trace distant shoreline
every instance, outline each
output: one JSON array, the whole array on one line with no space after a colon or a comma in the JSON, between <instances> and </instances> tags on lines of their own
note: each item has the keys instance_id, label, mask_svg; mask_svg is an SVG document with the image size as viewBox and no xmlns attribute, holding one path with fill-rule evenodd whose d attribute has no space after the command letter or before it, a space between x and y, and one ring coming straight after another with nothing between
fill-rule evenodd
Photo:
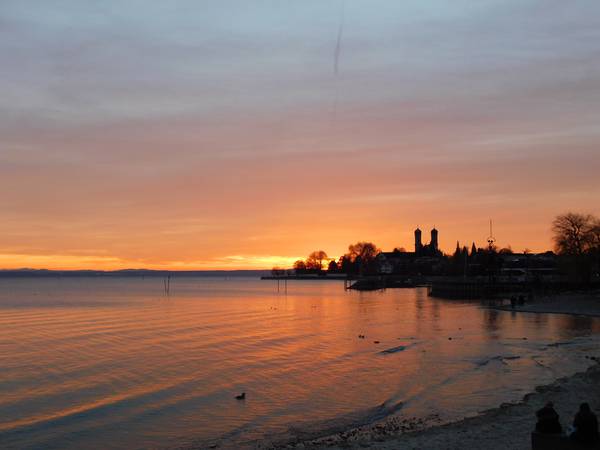
<instances>
[{"instance_id":1,"label":"distant shoreline","mask_svg":"<svg viewBox=\"0 0 600 450\"><path fill-rule=\"evenodd\" d=\"M262 280L321 280L325 281L330 280L352 280L356 278L349 277L345 274L333 274L324 276L320 275L297 275L281 276L277 276L269 275L261 277Z\"/></svg>"},{"instance_id":2,"label":"distant shoreline","mask_svg":"<svg viewBox=\"0 0 600 450\"><path fill-rule=\"evenodd\" d=\"M258 278L270 274L270 270L189 270L185 271L175 270L130 269L114 270L110 271L98 270L62 270L40 269L0 269L0 278L53 277L165 277L169 276L186 277L202 276L206 277L210 276L231 277L254 277Z\"/></svg>"}]
</instances>

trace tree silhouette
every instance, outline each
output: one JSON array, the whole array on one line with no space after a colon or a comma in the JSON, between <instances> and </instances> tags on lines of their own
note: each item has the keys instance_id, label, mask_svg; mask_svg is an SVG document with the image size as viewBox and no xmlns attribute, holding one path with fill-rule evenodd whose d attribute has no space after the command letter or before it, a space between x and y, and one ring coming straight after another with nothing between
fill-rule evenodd
<instances>
[{"instance_id":1,"label":"tree silhouette","mask_svg":"<svg viewBox=\"0 0 600 450\"><path fill-rule=\"evenodd\" d=\"M381 251L376 245L370 242L358 242L348 247L349 253L345 255L345 258L352 262L352 266L351 270L354 272L358 271L361 274L374 271L375 267L375 259Z\"/></svg>"},{"instance_id":2,"label":"tree silhouette","mask_svg":"<svg viewBox=\"0 0 600 450\"><path fill-rule=\"evenodd\" d=\"M293 267L296 272L297 273L301 273L306 272L306 265L304 261L302 260L298 260L294 263Z\"/></svg>"},{"instance_id":3,"label":"tree silhouette","mask_svg":"<svg viewBox=\"0 0 600 450\"><path fill-rule=\"evenodd\" d=\"M345 255L340 257L339 262L338 264L342 273L348 274L352 274L356 273L356 269L355 264L348 255Z\"/></svg>"},{"instance_id":4,"label":"tree silhouette","mask_svg":"<svg viewBox=\"0 0 600 450\"><path fill-rule=\"evenodd\" d=\"M600 252L600 219L594 218L593 222L589 230L589 241L590 249L596 252Z\"/></svg>"},{"instance_id":5,"label":"tree silhouette","mask_svg":"<svg viewBox=\"0 0 600 450\"><path fill-rule=\"evenodd\" d=\"M327 259L328 257L326 252L322 250L317 250L319 251L314 251L310 253L306 261L306 266L311 269L322 270L323 265L323 261Z\"/></svg>"},{"instance_id":6,"label":"tree silhouette","mask_svg":"<svg viewBox=\"0 0 600 450\"><path fill-rule=\"evenodd\" d=\"M594 228L597 224L598 220L588 214L583 214L568 212L568 213L557 216L552 223L553 236L557 253L564 255L580 256L593 247L594 237Z\"/></svg>"},{"instance_id":7,"label":"tree silhouette","mask_svg":"<svg viewBox=\"0 0 600 450\"><path fill-rule=\"evenodd\" d=\"M600 233L600 225L598 219L591 215L569 212L568 213L557 216L552 223L552 230L554 235L555 251L564 257L569 271L581 282L587 284L590 280L593 262L594 259L600 259L600 252L597 244Z\"/></svg>"},{"instance_id":8,"label":"tree silhouette","mask_svg":"<svg viewBox=\"0 0 600 450\"><path fill-rule=\"evenodd\" d=\"M357 242L359 243L353 244L348 247L349 251L348 255L352 261L356 261L359 257L362 263L373 261L375 258L381 251L376 245L370 242Z\"/></svg>"},{"instance_id":9,"label":"tree silhouette","mask_svg":"<svg viewBox=\"0 0 600 450\"><path fill-rule=\"evenodd\" d=\"M331 260L329 263L328 268L328 272L333 273L337 272L338 270L338 266L335 260Z\"/></svg>"}]
</instances>

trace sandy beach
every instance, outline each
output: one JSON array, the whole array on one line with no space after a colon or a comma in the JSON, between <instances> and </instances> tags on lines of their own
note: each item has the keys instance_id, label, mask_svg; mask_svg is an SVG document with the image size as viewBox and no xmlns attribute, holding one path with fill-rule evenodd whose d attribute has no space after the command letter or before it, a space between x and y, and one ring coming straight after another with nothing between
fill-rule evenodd
<instances>
[{"instance_id":1,"label":"sandy beach","mask_svg":"<svg viewBox=\"0 0 600 450\"><path fill-rule=\"evenodd\" d=\"M569 377L561 378L548 385L539 386L532 392L524 396L520 402L503 404L496 408L481 412L479 415L443 425L435 415L420 420L393 416L381 422L315 439L260 448L346 449L351 448L398 449L440 449L449 450L470 448L495 450L508 449L521 450L531 449L531 432L536 424L535 412L548 401L553 401L564 428L569 425L581 402L589 402L594 411L600 411L600 354L582 354L581 357L589 361L590 367L585 371ZM570 293L541 299L536 302L515 308L519 312L572 314L577 315L600 316L600 292L590 294ZM495 309L513 309L502 307L495 307Z\"/></svg>"}]
</instances>

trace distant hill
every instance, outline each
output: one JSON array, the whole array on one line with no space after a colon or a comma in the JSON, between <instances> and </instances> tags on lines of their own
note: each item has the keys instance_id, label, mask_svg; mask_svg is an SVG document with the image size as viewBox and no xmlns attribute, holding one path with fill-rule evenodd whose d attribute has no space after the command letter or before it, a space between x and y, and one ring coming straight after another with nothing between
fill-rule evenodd
<instances>
[{"instance_id":1,"label":"distant hill","mask_svg":"<svg viewBox=\"0 0 600 450\"><path fill-rule=\"evenodd\" d=\"M180 277L255 277L259 278L270 274L270 270L227 270L183 271L152 270L144 269L128 269L111 271L91 270L55 270L22 268L24 269L0 269L0 278L31 277L122 277L163 277L167 276Z\"/></svg>"}]
</instances>

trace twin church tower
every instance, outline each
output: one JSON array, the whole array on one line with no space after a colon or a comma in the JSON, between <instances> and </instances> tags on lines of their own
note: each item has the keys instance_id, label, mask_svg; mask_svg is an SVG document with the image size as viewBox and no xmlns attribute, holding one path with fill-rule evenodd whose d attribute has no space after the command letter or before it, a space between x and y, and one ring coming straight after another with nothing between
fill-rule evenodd
<instances>
[{"instance_id":1,"label":"twin church tower","mask_svg":"<svg viewBox=\"0 0 600 450\"><path fill-rule=\"evenodd\" d=\"M415 243L415 252L416 256L438 256L440 253L438 246L438 230L434 227L431 231L431 239L429 244L422 244L422 231L418 228L414 231Z\"/></svg>"}]
</instances>

